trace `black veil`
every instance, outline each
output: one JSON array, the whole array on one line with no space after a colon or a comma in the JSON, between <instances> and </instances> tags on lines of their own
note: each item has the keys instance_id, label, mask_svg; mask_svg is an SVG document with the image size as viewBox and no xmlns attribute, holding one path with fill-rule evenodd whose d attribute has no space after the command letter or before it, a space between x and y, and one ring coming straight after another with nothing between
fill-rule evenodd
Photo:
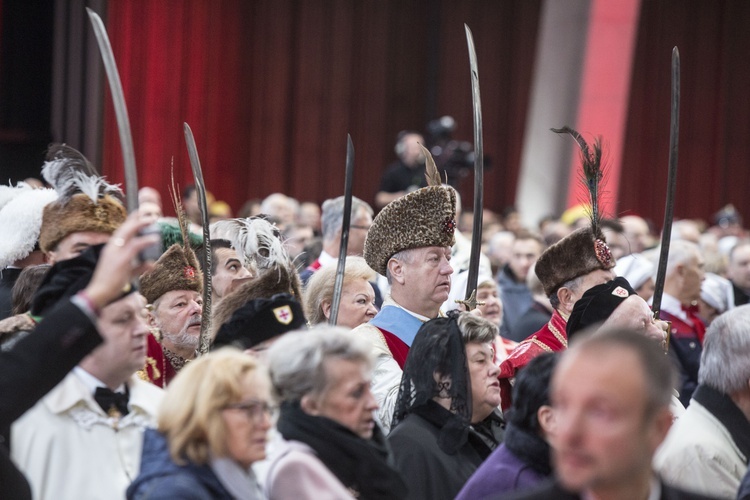
<instances>
[{"instance_id":1,"label":"black veil","mask_svg":"<svg viewBox=\"0 0 750 500\"><path fill-rule=\"evenodd\" d=\"M447 317L433 319L423 324L416 335L407 357L396 403L392 425L392 429L408 415L417 411L421 412L437 404L432 399L450 400L450 416L446 424L442 427L438 444L442 450L449 454L453 454L466 442L472 414L471 387L463 337L458 325L459 311L451 311Z\"/></svg>"}]
</instances>

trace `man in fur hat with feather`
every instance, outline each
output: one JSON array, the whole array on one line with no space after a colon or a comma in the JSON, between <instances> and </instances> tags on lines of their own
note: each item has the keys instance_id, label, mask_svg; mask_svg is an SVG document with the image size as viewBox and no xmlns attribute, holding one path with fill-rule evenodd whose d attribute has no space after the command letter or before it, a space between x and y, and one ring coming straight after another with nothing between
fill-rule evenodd
<instances>
[{"instance_id":1,"label":"man in fur hat with feather","mask_svg":"<svg viewBox=\"0 0 750 500\"><path fill-rule=\"evenodd\" d=\"M39 242L40 247L47 257L48 263L52 264L78 256L88 247L107 242L113 233L125 220L127 213L122 203L122 192L117 186L108 184L102 177L98 176L93 166L81 153L64 144L53 144L48 151L47 160L42 170L43 177L58 192L58 199L44 207Z\"/></svg>"},{"instance_id":2,"label":"man in fur hat with feather","mask_svg":"<svg viewBox=\"0 0 750 500\"><path fill-rule=\"evenodd\" d=\"M511 404L511 380L533 358L545 352L558 352L567 348L566 324L575 304L589 288L608 282L616 277L614 272L615 260L608 247L600 226L601 216L598 209L598 191L602 176L601 167L601 148L599 140L595 141L592 151L578 132L566 127L560 130L552 130L559 133L569 133L576 141L581 149L585 182L591 195L591 226L578 229L544 251L536 263L535 271L554 310L551 320L538 331L520 343L501 364L499 378L502 397L502 409L508 409Z\"/></svg>"},{"instance_id":3,"label":"man in fur hat with feather","mask_svg":"<svg viewBox=\"0 0 750 500\"><path fill-rule=\"evenodd\" d=\"M374 219L365 242L364 257L370 267L387 278L391 288L390 293L384 300L382 310L368 323L357 327L353 332L366 338L370 342L377 359L372 382L372 390L380 407L376 416L386 433L390 426L404 365L410 346L420 327L425 321L439 316L441 306L448 298L453 270L450 263L451 248L455 241L456 194L453 188L443 185L429 151L423 148L427 163L428 186L408 194L388 204Z\"/></svg>"},{"instance_id":4,"label":"man in fur hat with feather","mask_svg":"<svg viewBox=\"0 0 750 500\"><path fill-rule=\"evenodd\" d=\"M171 245L156 262L153 268L140 277L141 292L146 299L149 311L148 321L153 333L148 338L148 350L145 370L139 373L140 377L147 378L157 386L166 387L173 378L186 363L195 358L200 340L203 299L203 276L195 254L190 245L186 219L175 196L175 203L183 242Z\"/></svg>"},{"instance_id":5,"label":"man in fur hat with feather","mask_svg":"<svg viewBox=\"0 0 750 500\"><path fill-rule=\"evenodd\" d=\"M117 186L108 184L80 152L64 144L51 144L41 173L53 189L14 188L16 192L4 192L10 198L0 213L0 226L9 228L13 224L19 228L6 235L0 245L0 267L34 265L33 255L38 247L50 264L74 258L89 247L107 242L115 230L125 221L127 214L122 202L122 193ZM33 329L38 319L24 312L0 321L0 339L5 350Z\"/></svg>"}]
</instances>

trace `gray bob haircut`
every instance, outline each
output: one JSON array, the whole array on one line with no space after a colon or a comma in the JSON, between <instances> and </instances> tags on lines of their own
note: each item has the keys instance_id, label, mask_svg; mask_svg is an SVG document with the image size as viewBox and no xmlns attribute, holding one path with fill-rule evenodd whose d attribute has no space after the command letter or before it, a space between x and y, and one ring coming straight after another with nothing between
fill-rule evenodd
<instances>
[{"instance_id":1,"label":"gray bob haircut","mask_svg":"<svg viewBox=\"0 0 750 500\"><path fill-rule=\"evenodd\" d=\"M298 402L307 394L317 395L326 391L328 383L325 362L331 358L364 363L371 368L374 363L368 343L345 328L321 325L309 330L292 332L283 336L271 346L268 352L268 362L273 390L278 402Z\"/></svg>"},{"instance_id":2,"label":"gray bob haircut","mask_svg":"<svg viewBox=\"0 0 750 500\"><path fill-rule=\"evenodd\" d=\"M463 338L464 344L475 343L493 343L500 330L497 325L486 319L467 312L459 313L457 322Z\"/></svg>"},{"instance_id":3,"label":"gray bob haircut","mask_svg":"<svg viewBox=\"0 0 750 500\"><path fill-rule=\"evenodd\" d=\"M327 200L322 204L321 223L321 229L324 240L329 240L335 237L337 232L343 227L344 195L339 197ZM354 219L359 211L362 207L371 216L375 213L369 204L356 197L352 196L351 218Z\"/></svg>"},{"instance_id":4,"label":"gray bob haircut","mask_svg":"<svg viewBox=\"0 0 750 500\"><path fill-rule=\"evenodd\" d=\"M743 305L726 312L715 319L708 328L705 336L698 377L699 384L704 384L726 395L748 388L748 380L750 380L750 305Z\"/></svg>"}]
</instances>

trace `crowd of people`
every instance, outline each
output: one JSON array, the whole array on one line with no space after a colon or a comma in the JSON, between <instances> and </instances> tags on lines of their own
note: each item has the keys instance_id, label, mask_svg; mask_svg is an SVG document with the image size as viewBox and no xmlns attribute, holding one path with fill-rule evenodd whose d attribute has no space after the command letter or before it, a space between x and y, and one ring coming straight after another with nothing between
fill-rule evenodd
<instances>
[{"instance_id":1,"label":"crowd of people","mask_svg":"<svg viewBox=\"0 0 750 500\"><path fill-rule=\"evenodd\" d=\"M164 208L158 189L141 188L138 211L127 215L121 190L97 175L86 158L73 148L53 144L41 172L48 187L0 186L0 433L0 498L32 498L421 499L539 498L654 499L750 498L750 242L739 215L730 205L719 211L711 223L681 219L674 224L659 312L650 310L661 241L651 225L638 215L599 220L580 207L526 228L515 210L483 213L482 256L477 267L476 310L469 301L470 214L463 213L456 189L442 183L416 133L405 133L396 149L403 164L388 171L377 197L378 212L356 196L352 201L347 254L340 256L345 197L303 204L279 192L247 205L233 218L222 203L214 204L207 242L203 241L201 211L195 187L171 190L173 207ZM336 289L338 261L345 262L343 281ZM178 217L162 217L173 208Z\"/></svg>"}]
</instances>

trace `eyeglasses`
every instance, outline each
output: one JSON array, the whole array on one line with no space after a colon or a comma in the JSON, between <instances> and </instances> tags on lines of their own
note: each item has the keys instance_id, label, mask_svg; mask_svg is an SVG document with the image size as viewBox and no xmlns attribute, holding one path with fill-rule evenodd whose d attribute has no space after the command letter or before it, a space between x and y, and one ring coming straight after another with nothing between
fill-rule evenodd
<instances>
[{"instance_id":1,"label":"eyeglasses","mask_svg":"<svg viewBox=\"0 0 750 500\"><path fill-rule=\"evenodd\" d=\"M249 419L255 422L260 422L264 414L271 419L274 419L278 410L278 406L269 405L268 402L259 400L249 400L247 401L228 405L223 409L235 409L242 410Z\"/></svg>"},{"instance_id":2,"label":"eyeglasses","mask_svg":"<svg viewBox=\"0 0 750 500\"><path fill-rule=\"evenodd\" d=\"M350 223L350 228L366 230L370 230L370 226L356 225L351 225Z\"/></svg>"}]
</instances>

